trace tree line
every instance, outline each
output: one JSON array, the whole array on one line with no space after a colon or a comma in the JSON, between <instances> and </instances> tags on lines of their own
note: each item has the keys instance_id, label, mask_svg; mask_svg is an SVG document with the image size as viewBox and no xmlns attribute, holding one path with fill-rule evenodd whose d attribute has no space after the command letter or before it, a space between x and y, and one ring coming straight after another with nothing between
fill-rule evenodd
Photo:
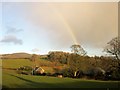
<instances>
[{"instance_id":1,"label":"tree line","mask_svg":"<svg viewBox=\"0 0 120 90\"><path fill-rule=\"evenodd\" d=\"M45 59L57 64L54 65L57 65L59 63L68 65L66 66L68 67L61 69L63 70L58 70L55 72L61 74L65 77L82 78L84 77L89 78L95 79L110 80L120 80L120 41L119 37L115 37L117 38L113 38L109 43L108 41L106 48L105 46L104 51L111 55L109 56L99 56L101 57L95 56L93 57L87 56L87 52L79 45L75 45L77 44L71 46L71 53L60 51L52 51L48 53L47 58L45 58ZM37 62L36 63L36 59L38 59L37 55L34 54L31 58L30 60L33 61L33 65L35 66Z\"/></svg>"},{"instance_id":2,"label":"tree line","mask_svg":"<svg viewBox=\"0 0 120 90\"><path fill-rule=\"evenodd\" d=\"M112 79L117 80L119 79L120 81L120 41L119 37L116 37L111 40L111 41L107 43L107 45L104 49L104 51L108 53L109 54L110 54L109 58L107 55L107 57L103 56L97 57L99 56L91 57L87 56L87 52L79 45L72 45L71 48L71 52L73 53L60 52L61 51L57 52L58 51L54 52L49 52L48 56L48 60L52 61L53 62L65 64L69 65L68 66L68 68L66 68L62 71L58 71L65 75L63 76L75 77L79 77L86 76L96 79Z\"/></svg>"}]
</instances>

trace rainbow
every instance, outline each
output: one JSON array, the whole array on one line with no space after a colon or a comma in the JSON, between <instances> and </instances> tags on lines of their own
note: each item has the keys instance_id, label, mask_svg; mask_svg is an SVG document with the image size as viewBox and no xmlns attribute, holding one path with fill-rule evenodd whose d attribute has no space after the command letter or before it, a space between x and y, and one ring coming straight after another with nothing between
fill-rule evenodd
<instances>
[{"instance_id":1,"label":"rainbow","mask_svg":"<svg viewBox=\"0 0 120 90\"><path fill-rule=\"evenodd\" d=\"M61 22L65 25L66 29L70 35L74 44L78 44L78 42L74 33L67 21L63 16L62 13L61 13L57 10L58 9L53 6L51 6L55 13L59 18Z\"/></svg>"}]
</instances>

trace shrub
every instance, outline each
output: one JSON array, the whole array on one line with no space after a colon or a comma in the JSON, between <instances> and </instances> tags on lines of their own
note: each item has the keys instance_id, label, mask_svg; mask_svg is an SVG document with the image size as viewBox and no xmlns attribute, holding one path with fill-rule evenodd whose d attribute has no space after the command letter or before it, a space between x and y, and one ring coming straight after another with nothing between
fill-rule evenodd
<instances>
[{"instance_id":1,"label":"shrub","mask_svg":"<svg viewBox=\"0 0 120 90\"><path fill-rule=\"evenodd\" d=\"M23 70L28 71L32 71L32 67L28 66L24 66L20 67L16 70Z\"/></svg>"},{"instance_id":2,"label":"shrub","mask_svg":"<svg viewBox=\"0 0 120 90\"><path fill-rule=\"evenodd\" d=\"M62 75L62 73L55 73L51 75L57 77L58 75Z\"/></svg>"},{"instance_id":3,"label":"shrub","mask_svg":"<svg viewBox=\"0 0 120 90\"><path fill-rule=\"evenodd\" d=\"M50 73L46 73L46 76L52 76L52 74Z\"/></svg>"},{"instance_id":4,"label":"shrub","mask_svg":"<svg viewBox=\"0 0 120 90\"><path fill-rule=\"evenodd\" d=\"M37 73L33 74L35 75L44 76L48 75L45 73L41 73L43 74Z\"/></svg>"},{"instance_id":5,"label":"shrub","mask_svg":"<svg viewBox=\"0 0 120 90\"><path fill-rule=\"evenodd\" d=\"M60 71L60 73L65 77L72 77L73 76L72 72L70 68L66 68Z\"/></svg>"},{"instance_id":6,"label":"shrub","mask_svg":"<svg viewBox=\"0 0 120 90\"><path fill-rule=\"evenodd\" d=\"M19 74L23 74L28 75L32 73L32 67L28 66L21 66L23 67L19 67L17 70L18 75Z\"/></svg>"}]
</instances>

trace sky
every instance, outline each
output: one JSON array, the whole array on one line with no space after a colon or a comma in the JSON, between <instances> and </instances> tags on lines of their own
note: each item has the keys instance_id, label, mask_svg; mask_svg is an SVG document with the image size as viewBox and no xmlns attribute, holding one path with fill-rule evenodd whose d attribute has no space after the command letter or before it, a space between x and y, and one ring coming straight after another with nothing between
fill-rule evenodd
<instances>
[{"instance_id":1,"label":"sky","mask_svg":"<svg viewBox=\"0 0 120 90\"><path fill-rule=\"evenodd\" d=\"M0 17L2 17L2 21L0 23L1 28L0 29L0 54L10 53L23 52L29 53L46 54L50 51L62 51L69 52L71 51L70 46L74 44L79 44L82 46L89 56L100 55L104 55L103 50L104 48L110 40L118 35L118 3L116 2L63 2L3 2L2 5L0 3Z\"/></svg>"}]
</instances>

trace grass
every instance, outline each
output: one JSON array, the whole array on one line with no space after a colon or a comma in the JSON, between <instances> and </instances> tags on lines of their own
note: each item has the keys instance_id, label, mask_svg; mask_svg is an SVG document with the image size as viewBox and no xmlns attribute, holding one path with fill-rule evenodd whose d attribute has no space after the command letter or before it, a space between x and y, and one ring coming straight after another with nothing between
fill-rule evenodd
<instances>
[{"instance_id":1,"label":"grass","mask_svg":"<svg viewBox=\"0 0 120 90\"><path fill-rule=\"evenodd\" d=\"M106 81L86 80L77 79L67 78L59 78L55 77L41 76L24 75L15 74L15 73L8 71L4 71L3 74L3 85L4 87L13 88L19 88L17 87L22 88L77 88L75 87L80 88L117 88L118 86L118 81Z\"/></svg>"},{"instance_id":2,"label":"grass","mask_svg":"<svg viewBox=\"0 0 120 90\"><path fill-rule=\"evenodd\" d=\"M33 64L30 60L26 59L4 59L2 62L2 67L5 68L18 68L22 66L32 66ZM42 67L47 73L54 72L53 68L49 66L42 66ZM42 64L45 65L46 64L47 65L51 65L52 62L45 60L40 59L40 60L37 62Z\"/></svg>"},{"instance_id":3,"label":"grass","mask_svg":"<svg viewBox=\"0 0 120 90\"><path fill-rule=\"evenodd\" d=\"M22 66L32 66L32 62L30 60L26 59L6 59L2 60L2 67L5 68L18 68Z\"/></svg>"},{"instance_id":4,"label":"grass","mask_svg":"<svg viewBox=\"0 0 120 90\"><path fill-rule=\"evenodd\" d=\"M105 81L91 80L74 79L72 78L60 78L56 77L42 76L37 76L27 75L15 74L17 73L13 70L11 70L3 69L3 73L2 78L3 79L2 83L3 87L12 88L117 88L118 86L118 82L120 83L120 81ZM27 60L24 59L20 60L4 60L3 63L3 67L12 68L18 68L19 66L28 65L26 66L31 65L31 62Z\"/></svg>"},{"instance_id":5,"label":"grass","mask_svg":"<svg viewBox=\"0 0 120 90\"><path fill-rule=\"evenodd\" d=\"M22 66L31 66L34 64L28 59L4 59L2 62L2 67L5 68L18 68ZM47 60L46 60L41 59L36 62L40 64L37 65L39 65L44 69L46 73L50 73L50 72L54 73L54 71L53 66L55 65L51 64L53 63ZM44 65L46 66L41 66Z\"/></svg>"},{"instance_id":6,"label":"grass","mask_svg":"<svg viewBox=\"0 0 120 90\"><path fill-rule=\"evenodd\" d=\"M75 87L80 88L114 88L118 87L118 81L106 81L86 80L77 79L67 78L59 78L55 77L43 76L38 76L26 75L22 75L16 74L8 70L4 71L3 72L3 85L4 87L13 88L19 88L17 87L22 88L77 88Z\"/></svg>"}]
</instances>

